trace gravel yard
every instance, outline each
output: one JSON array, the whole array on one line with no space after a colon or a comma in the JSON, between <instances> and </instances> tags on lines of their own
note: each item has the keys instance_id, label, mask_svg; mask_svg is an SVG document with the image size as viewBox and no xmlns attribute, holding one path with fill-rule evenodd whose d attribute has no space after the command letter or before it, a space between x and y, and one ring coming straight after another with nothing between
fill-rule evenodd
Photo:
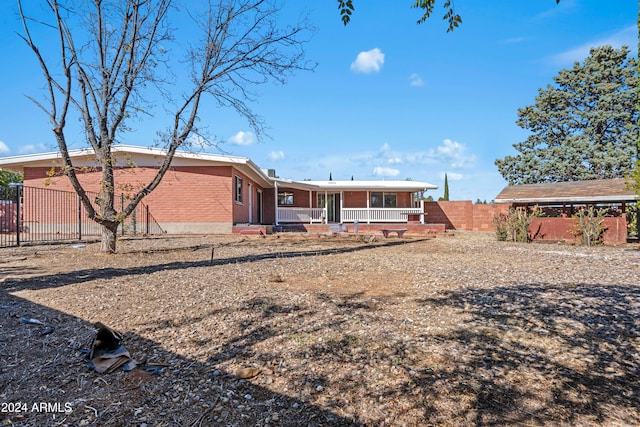
<instances>
[{"instance_id":1,"label":"gravel yard","mask_svg":"<svg viewBox=\"0 0 640 427\"><path fill-rule=\"evenodd\" d=\"M640 249L636 246L590 248L555 244L519 244L496 241L494 233L465 233L426 239L415 236L387 239L369 236L284 234L262 237L209 236L121 240L116 255L101 255L98 243L75 249L72 244L0 249L0 420L3 426L251 426L594 425L621 426L640 424ZM102 375L88 368L83 350L90 348L99 321L124 334L122 343L141 367ZM45 325L25 323L24 319L36 319Z\"/></svg>"}]
</instances>

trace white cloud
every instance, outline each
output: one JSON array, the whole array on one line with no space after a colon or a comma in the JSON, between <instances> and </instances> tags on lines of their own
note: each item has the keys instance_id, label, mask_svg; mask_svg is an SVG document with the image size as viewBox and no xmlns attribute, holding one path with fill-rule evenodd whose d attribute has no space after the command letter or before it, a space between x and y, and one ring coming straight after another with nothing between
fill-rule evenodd
<instances>
[{"instance_id":1,"label":"white cloud","mask_svg":"<svg viewBox=\"0 0 640 427\"><path fill-rule=\"evenodd\" d=\"M355 61L351 65L351 71L358 73L367 74L380 71L381 68L384 63L385 56L378 47L368 51L360 52L357 56Z\"/></svg>"},{"instance_id":2,"label":"white cloud","mask_svg":"<svg viewBox=\"0 0 640 427\"><path fill-rule=\"evenodd\" d=\"M26 154L42 152L47 151L48 147L43 144L26 144L28 145L24 145L19 148L19 153L22 154Z\"/></svg>"},{"instance_id":3,"label":"white cloud","mask_svg":"<svg viewBox=\"0 0 640 427\"><path fill-rule=\"evenodd\" d=\"M251 132L246 132L240 131L228 139L228 142L233 144L240 145L244 146L251 145L257 142L256 135Z\"/></svg>"},{"instance_id":4,"label":"white cloud","mask_svg":"<svg viewBox=\"0 0 640 427\"><path fill-rule=\"evenodd\" d=\"M204 149L211 146L212 145L207 139L200 135L195 134L191 134L186 140L186 144L193 147L201 149Z\"/></svg>"},{"instance_id":5,"label":"white cloud","mask_svg":"<svg viewBox=\"0 0 640 427\"><path fill-rule=\"evenodd\" d=\"M453 157L459 156L464 150L464 146L458 142L448 139L443 140L443 145L438 146L437 149L438 152L446 156Z\"/></svg>"},{"instance_id":6,"label":"white cloud","mask_svg":"<svg viewBox=\"0 0 640 427\"><path fill-rule=\"evenodd\" d=\"M447 178L450 180L458 181L462 179L463 177L463 175L459 173L451 172L446 172ZM444 180L445 173L442 173L440 178Z\"/></svg>"},{"instance_id":7,"label":"white cloud","mask_svg":"<svg viewBox=\"0 0 640 427\"><path fill-rule=\"evenodd\" d=\"M388 164L400 164L404 163L403 159L400 157L399 156L395 157L389 158L386 160Z\"/></svg>"},{"instance_id":8,"label":"white cloud","mask_svg":"<svg viewBox=\"0 0 640 427\"><path fill-rule=\"evenodd\" d=\"M619 48L623 45L628 46L634 56L637 49L637 26L629 26L607 37L590 41L567 51L555 55L550 58L551 63L555 66L564 66L571 65L575 62L581 62L589 55L591 47L596 47L604 45L610 45L615 48Z\"/></svg>"},{"instance_id":9,"label":"white cloud","mask_svg":"<svg viewBox=\"0 0 640 427\"><path fill-rule=\"evenodd\" d=\"M393 177L397 176L401 173L398 169L383 167L375 167L373 170L373 174L377 176L388 176Z\"/></svg>"},{"instance_id":10,"label":"white cloud","mask_svg":"<svg viewBox=\"0 0 640 427\"><path fill-rule=\"evenodd\" d=\"M450 162L450 166L454 168L462 168L471 166L475 161L475 155L466 155L466 146L456 141L452 141L451 139L445 139L442 145L437 147L437 152L439 157Z\"/></svg>"},{"instance_id":11,"label":"white cloud","mask_svg":"<svg viewBox=\"0 0 640 427\"><path fill-rule=\"evenodd\" d=\"M414 87L419 87L424 86L424 82L420 76L416 73L412 73L410 77L410 85Z\"/></svg>"},{"instance_id":12,"label":"white cloud","mask_svg":"<svg viewBox=\"0 0 640 427\"><path fill-rule=\"evenodd\" d=\"M273 161L276 161L281 160L285 158L285 153L282 151L273 151L269 153L268 158Z\"/></svg>"},{"instance_id":13,"label":"white cloud","mask_svg":"<svg viewBox=\"0 0 640 427\"><path fill-rule=\"evenodd\" d=\"M9 147L1 140L0 141L0 153L9 153L10 151Z\"/></svg>"}]
</instances>

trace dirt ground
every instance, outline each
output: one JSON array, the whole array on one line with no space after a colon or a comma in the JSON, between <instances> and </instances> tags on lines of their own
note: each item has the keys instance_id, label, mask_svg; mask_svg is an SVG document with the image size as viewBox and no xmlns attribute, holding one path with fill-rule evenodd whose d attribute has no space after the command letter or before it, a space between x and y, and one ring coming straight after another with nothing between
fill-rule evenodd
<instances>
[{"instance_id":1,"label":"dirt ground","mask_svg":"<svg viewBox=\"0 0 640 427\"><path fill-rule=\"evenodd\" d=\"M97 244L66 244L0 249L0 420L4 426L301 426L640 425L640 249L636 246L590 248L555 244L522 244L498 242L492 233L464 233L427 239L409 236L402 239L347 235L206 236L121 240L118 255L102 255ZM99 374L87 365L86 354L96 333L95 322L101 322L123 333L123 345L140 365L133 370Z\"/></svg>"}]
</instances>

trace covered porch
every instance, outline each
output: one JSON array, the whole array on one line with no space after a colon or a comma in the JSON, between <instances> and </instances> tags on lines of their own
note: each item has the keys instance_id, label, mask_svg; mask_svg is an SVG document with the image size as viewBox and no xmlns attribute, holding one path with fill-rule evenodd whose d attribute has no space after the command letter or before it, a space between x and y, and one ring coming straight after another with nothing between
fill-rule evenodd
<instances>
[{"instance_id":1,"label":"covered porch","mask_svg":"<svg viewBox=\"0 0 640 427\"><path fill-rule=\"evenodd\" d=\"M320 224L343 223L365 224L386 223L404 224L415 223L424 224L424 191L438 189L434 185L422 182L408 181L309 181L298 182L275 180L274 190L275 194L275 224Z\"/></svg>"}]
</instances>

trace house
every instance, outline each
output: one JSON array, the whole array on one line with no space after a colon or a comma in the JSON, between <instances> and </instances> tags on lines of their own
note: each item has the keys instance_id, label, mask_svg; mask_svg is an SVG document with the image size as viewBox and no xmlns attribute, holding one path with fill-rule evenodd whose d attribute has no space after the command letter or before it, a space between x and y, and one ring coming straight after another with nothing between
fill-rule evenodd
<instances>
[{"instance_id":1,"label":"house","mask_svg":"<svg viewBox=\"0 0 640 427\"><path fill-rule=\"evenodd\" d=\"M177 151L171 167L157 188L145 198L144 202L155 219L166 232L173 234L195 233L208 234L231 234L236 226L242 224L252 225L321 224L345 223L360 224L424 224L423 192L438 188L426 182L406 181L299 181L277 178L274 170L263 170L248 158L213 154ZM161 149L117 144L112 150L115 165L116 197L124 203L128 196L149 183L164 159L165 151ZM0 158L0 168L24 173L24 186L69 191L73 191L70 181L61 174L62 161L59 153L53 152ZM86 191L98 193L100 189L101 170L91 149L77 149L69 151L79 178Z\"/></svg>"}]
</instances>

